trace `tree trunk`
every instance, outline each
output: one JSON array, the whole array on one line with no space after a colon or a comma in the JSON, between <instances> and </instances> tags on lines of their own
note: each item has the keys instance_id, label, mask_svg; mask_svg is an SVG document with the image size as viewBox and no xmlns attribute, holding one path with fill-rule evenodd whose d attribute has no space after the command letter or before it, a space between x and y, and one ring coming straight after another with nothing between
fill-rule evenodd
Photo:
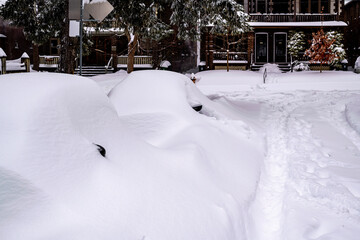
<instances>
[{"instance_id":1,"label":"tree trunk","mask_svg":"<svg viewBox=\"0 0 360 240\"><path fill-rule=\"evenodd\" d=\"M75 57L73 53L74 51L75 45L73 40L69 35L69 0L65 1L65 7L66 11L65 16L65 24L64 24L62 40L61 45L62 46L61 53L61 63L60 70L66 73L73 74L74 72L74 65Z\"/></svg>"},{"instance_id":2,"label":"tree trunk","mask_svg":"<svg viewBox=\"0 0 360 240\"><path fill-rule=\"evenodd\" d=\"M77 43L76 44L76 39L68 37L68 41L65 54L65 73L74 74L74 68L76 55L76 51L75 47Z\"/></svg>"},{"instance_id":3,"label":"tree trunk","mask_svg":"<svg viewBox=\"0 0 360 240\"><path fill-rule=\"evenodd\" d=\"M39 55L39 46L37 44L33 43L33 70L38 71L39 71L39 60L40 62Z\"/></svg>"},{"instance_id":4,"label":"tree trunk","mask_svg":"<svg viewBox=\"0 0 360 240\"><path fill-rule=\"evenodd\" d=\"M320 62L320 73L322 73L322 62Z\"/></svg>"},{"instance_id":5,"label":"tree trunk","mask_svg":"<svg viewBox=\"0 0 360 240\"><path fill-rule=\"evenodd\" d=\"M129 39L128 50L127 68L127 72L130 73L134 70L134 61L136 49L138 38L138 37L135 33L133 40L130 39L132 38L127 38Z\"/></svg>"}]
</instances>

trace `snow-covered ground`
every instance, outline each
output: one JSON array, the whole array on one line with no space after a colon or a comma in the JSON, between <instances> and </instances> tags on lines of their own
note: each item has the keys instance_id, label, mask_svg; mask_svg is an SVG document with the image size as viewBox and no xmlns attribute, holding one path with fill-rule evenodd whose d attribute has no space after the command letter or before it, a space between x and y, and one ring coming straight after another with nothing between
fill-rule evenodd
<instances>
[{"instance_id":1,"label":"snow-covered ground","mask_svg":"<svg viewBox=\"0 0 360 240\"><path fill-rule=\"evenodd\" d=\"M190 239L309 240L339 239L356 240L360 233L360 76L350 72L298 72L285 74L269 72L264 85L263 74L246 71L207 71L198 73L196 85L183 75L165 71L139 71L128 75L124 72L95 77L91 79L59 74L29 73L0 76L0 229L0 239ZM95 143L107 149L105 157L101 156ZM204 105L200 113L195 112L191 106Z\"/></svg>"},{"instance_id":2,"label":"snow-covered ground","mask_svg":"<svg viewBox=\"0 0 360 240\"><path fill-rule=\"evenodd\" d=\"M261 109L258 115L264 130L265 141L264 156L260 179L254 200L250 206L251 218L248 239L358 239L360 232L360 94L360 76L350 72L300 72L283 74L269 73L265 84L258 84L262 77L261 73L251 79L248 72L241 73L233 72L217 72L224 79L222 83L213 81L214 74L210 72L204 72L197 74L201 79L198 85L201 90L211 92L211 97L213 101L235 108L242 109ZM240 79L238 87L233 81L246 75L246 82L253 82L245 92ZM222 93L217 93L217 83L224 87L231 82L232 88L220 88Z\"/></svg>"}]
</instances>

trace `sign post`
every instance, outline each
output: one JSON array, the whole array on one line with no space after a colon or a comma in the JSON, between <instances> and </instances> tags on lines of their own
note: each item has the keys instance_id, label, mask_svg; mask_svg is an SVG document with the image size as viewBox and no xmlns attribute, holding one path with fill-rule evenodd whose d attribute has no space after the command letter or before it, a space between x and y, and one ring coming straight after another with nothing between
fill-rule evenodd
<instances>
[{"instance_id":1,"label":"sign post","mask_svg":"<svg viewBox=\"0 0 360 240\"><path fill-rule=\"evenodd\" d=\"M80 77L82 74L82 67L83 63L82 59L83 55L83 21L97 21L101 22L114 8L109 2L105 0L100 1L96 0L84 4L84 0L70 0L69 5L69 20L79 20L79 32L80 40L79 63L79 70ZM89 14L96 20L89 20Z\"/></svg>"}]
</instances>

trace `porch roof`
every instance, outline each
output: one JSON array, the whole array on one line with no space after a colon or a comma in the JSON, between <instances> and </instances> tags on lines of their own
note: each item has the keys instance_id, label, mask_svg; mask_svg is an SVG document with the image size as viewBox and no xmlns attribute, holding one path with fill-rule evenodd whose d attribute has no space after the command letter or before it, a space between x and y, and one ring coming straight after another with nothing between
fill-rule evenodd
<instances>
[{"instance_id":1,"label":"porch roof","mask_svg":"<svg viewBox=\"0 0 360 240\"><path fill-rule=\"evenodd\" d=\"M345 22L341 21L328 21L320 22L322 21L317 21L315 22L249 22L249 25L252 27L299 27L322 27L320 26L327 27L346 27L347 25Z\"/></svg>"}]
</instances>

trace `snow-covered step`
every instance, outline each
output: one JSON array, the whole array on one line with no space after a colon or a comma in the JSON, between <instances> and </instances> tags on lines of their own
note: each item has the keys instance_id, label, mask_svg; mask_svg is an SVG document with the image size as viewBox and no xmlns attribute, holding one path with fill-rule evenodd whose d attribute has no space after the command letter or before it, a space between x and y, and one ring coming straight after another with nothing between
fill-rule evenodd
<instances>
[{"instance_id":1,"label":"snow-covered step","mask_svg":"<svg viewBox=\"0 0 360 240\"><path fill-rule=\"evenodd\" d=\"M286 63L280 63L276 65L278 66L278 68L283 72L288 72L292 69L291 68L290 64Z\"/></svg>"},{"instance_id":2,"label":"snow-covered step","mask_svg":"<svg viewBox=\"0 0 360 240\"><path fill-rule=\"evenodd\" d=\"M82 76L93 76L102 74L113 73L114 71L114 69L112 68L108 68L107 70L105 66L83 66L82 69ZM75 74L79 74L80 73L80 69L78 68L75 69Z\"/></svg>"},{"instance_id":3,"label":"snow-covered step","mask_svg":"<svg viewBox=\"0 0 360 240\"><path fill-rule=\"evenodd\" d=\"M254 71L259 71L262 66L263 68L264 64L265 63L255 63L251 65L251 70Z\"/></svg>"}]
</instances>

